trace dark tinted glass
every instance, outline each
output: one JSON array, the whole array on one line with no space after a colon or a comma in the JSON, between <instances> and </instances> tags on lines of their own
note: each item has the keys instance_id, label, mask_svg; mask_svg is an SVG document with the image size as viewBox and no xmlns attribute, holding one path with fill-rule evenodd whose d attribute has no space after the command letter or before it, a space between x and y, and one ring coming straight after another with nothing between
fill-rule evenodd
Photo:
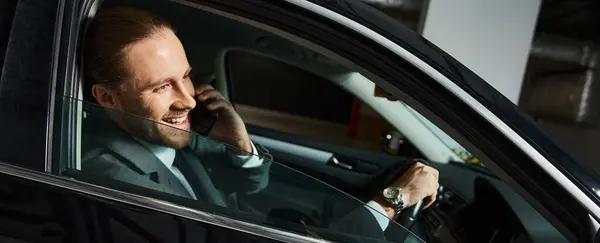
<instances>
[{"instance_id":1,"label":"dark tinted glass","mask_svg":"<svg viewBox=\"0 0 600 243\"><path fill-rule=\"evenodd\" d=\"M0 197L2 201L0 205L0 243L15 243L46 242L50 243L69 242L87 243L100 242L178 242L182 243L213 242L247 242L266 243L279 242L259 236L200 222L118 202L105 200L41 183L5 175L1 175L0 180Z\"/></svg>"},{"instance_id":2,"label":"dark tinted glass","mask_svg":"<svg viewBox=\"0 0 600 243\"><path fill-rule=\"evenodd\" d=\"M47 120L50 104L52 55L53 49L58 0L48 1L1 1L0 6L0 47L5 54L0 81L0 139L0 160L17 165L40 170L45 169ZM11 9L15 11L13 16ZM6 49L2 48L5 43Z\"/></svg>"},{"instance_id":3,"label":"dark tinted glass","mask_svg":"<svg viewBox=\"0 0 600 243\"><path fill-rule=\"evenodd\" d=\"M388 242L402 242L408 238L420 242L413 234L371 206L313 177L273 161L265 151L254 155L207 137L125 113L106 109L97 105L64 97L63 104L69 107L80 107L83 111L81 134L81 158L61 173L66 176L82 181L148 197L167 201L206 212L259 225L277 228L306 236L344 242L377 242L383 231L380 220L385 222ZM176 150L172 164L167 165L152 144L143 139L145 130L181 137L188 136L191 140L186 147ZM132 130L123 130L116 126L117 119L121 125L125 124L154 129ZM69 158L77 152L68 146L61 146L61 153ZM372 236L369 231L355 232L357 227L376 231ZM255 146L262 146L258 141L254 141ZM189 188L184 185L183 180L189 184ZM66 134L78 134L73 131ZM174 166L179 172L174 171Z\"/></svg>"}]
</instances>

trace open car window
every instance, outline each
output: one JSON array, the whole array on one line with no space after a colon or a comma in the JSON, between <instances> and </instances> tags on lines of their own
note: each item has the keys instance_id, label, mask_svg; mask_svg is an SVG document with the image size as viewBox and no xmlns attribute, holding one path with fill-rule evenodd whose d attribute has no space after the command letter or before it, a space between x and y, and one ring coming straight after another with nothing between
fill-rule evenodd
<instances>
[{"instance_id":1,"label":"open car window","mask_svg":"<svg viewBox=\"0 0 600 243\"><path fill-rule=\"evenodd\" d=\"M80 110L82 115L80 129L81 157L72 156L75 152L65 141L61 145L61 161L66 161L61 174L82 181L126 192L168 201L202 211L269 227L273 227L299 234L333 241L346 242L420 242L418 238L368 204L312 177L274 161L267 150L257 149L260 155L255 155L193 132L185 131L133 115L103 108L95 104L64 97L63 105ZM165 133L189 139L189 143L182 148L172 149L144 140L157 132ZM382 241L376 236L384 234L387 241ZM170 160L168 155L170 149L174 153ZM261 148L260 143L254 142L255 146Z\"/></svg>"},{"instance_id":2,"label":"open car window","mask_svg":"<svg viewBox=\"0 0 600 243\"><path fill-rule=\"evenodd\" d=\"M225 52L225 63L226 77L230 95L230 100L253 132L259 134L287 134L290 140L295 136L306 140L342 146L350 149L401 157L424 158L440 163L459 162L484 167L483 163L457 142L419 113L403 102L394 98L359 73L349 70L327 70L310 71L315 63L288 63L289 59L279 60L273 56L247 50L236 49Z\"/></svg>"},{"instance_id":3,"label":"open car window","mask_svg":"<svg viewBox=\"0 0 600 243\"><path fill-rule=\"evenodd\" d=\"M402 100L392 99L381 93L374 82L359 72L350 71L335 73L320 72L321 76L303 74L312 68L308 65L292 65L274 58L249 52L235 51L227 60L228 80L233 88L233 100L246 122L258 127L250 127L249 132L262 141L271 149L275 159L289 166L316 177L353 195L358 195L355 188L363 188L371 178L379 178L403 162L403 157L422 156L430 161L432 166L439 171L440 188L437 201L432 207L422 212L423 219L413 229L420 236L427 241L434 239L447 228L459 233L459 237L475 242L485 242L494 237L487 233L479 234L474 232L487 227L480 220L492 218L507 220L505 225L498 224L494 230L513 226L511 234L527 239L530 232L534 241L548 238L563 239L559 232L520 196L488 169L484 163L467 151L451 137ZM408 139L421 153L411 153L406 150L385 150L393 139L394 133L383 134L391 137L381 137L381 147L373 151L352 144L327 139L327 134L336 133L323 128L323 122L314 122L318 114L346 107L330 105L336 103L336 92L349 94L359 101L364 113L360 114L359 121L366 124L362 129L368 132L380 134L391 126ZM302 107L313 111L301 113L290 109L286 110L280 107ZM266 91L258 100L251 98L254 93ZM335 165L339 166L338 170L331 169ZM348 140L361 140L357 137Z\"/></svg>"}]
</instances>

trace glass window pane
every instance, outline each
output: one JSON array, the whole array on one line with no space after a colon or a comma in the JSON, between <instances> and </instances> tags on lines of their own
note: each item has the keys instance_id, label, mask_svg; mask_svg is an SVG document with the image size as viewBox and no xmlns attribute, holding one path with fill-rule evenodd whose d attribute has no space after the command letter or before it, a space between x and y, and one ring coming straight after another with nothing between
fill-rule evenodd
<instances>
[{"instance_id":1,"label":"glass window pane","mask_svg":"<svg viewBox=\"0 0 600 243\"><path fill-rule=\"evenodd\" d=\"M232 96L231 100L246 123L251 125L251 131L254 127L268 129L325 143L344 146L355 149L407 157L422 157L419 151L401 132L397 130L386 120L355 96L324 77L301 68L276 59L271 56L243 50L233 50L226 53L226 68L227 78L230 83ZM389 140L385 139L386 134L394 137ZM374 126L382 129L370 129ZM288 126L291 122L295 126Z\"/></svg>"},{"instance_id":2,"label":"glass window pane","mask_svg":"<svg viewBox=\"0 0 600 243\"><path fill-rule=\"evenodd\" d=\"M359 200L310 176L273 161L272 156L259 142L254 142L257 151L243 151L224 143L162 123L158 123L130 114L108 109L76 99L64 98L65 105L82 109L81 138L81 159L62 173L80 180L134 193L172 201L183 205L233 218L282 229L308 236L346 242L375 242L385 238L392 242L402 242L407 238L418 239L396 222L390 220L370 203ZM166 147L165 141L154 139L165 133L173 140L187 141L181 148Z\"/></svg>"},{"instance_id":3,"label":"glass window pane","mask_svg":"<svg viewBox=\"0 0 600 243\"><path fill-rule=\"evenodd\" d=\"M309 65L291 65L267 56L247 52L242 55L236 53L228 61L228 78L234 85L234 99L241 114L247 123L268 129L250 129L256 141L260 140L270 147L276 161L312 175L353 195L359 195L352 188L365 188L360 176L327 169L315 162L320 161L323 166L329 163L327 153L332 154L342 162L341 170L366 172L372 178L382 177L388 171L401 163L403 156L411 158L426 158L440 173L439 180L441 185L435 205L423 212L418 222L427 227L416 227L411 230L426 240L445 239L450 236L439 235L446 231L458 234L458 238L470 239L474 242L489 241L493 231L515 226L506 236L525 237L527 232L537 231L530 226L537 225L544 229L545 235L534 234L534 238L541 239L549 236L554 239L564 239L560 233L518 194L487 169L485 164L425 117L404 102L389 95L360 73L349 69L340 73L328 70L314 71L312 76L294 75L312 69ZM395 136L401 135L419 150L419 154L404 153L388 156L360 151L359 146L323 137L336 130L319 129L322 125L295 111L281 111L264 104L254 104L260 107L251 107L254 100L244 97L268 89L259 99L272 101L277 107L300 106L304 109L314 109L313 113L329 107L316 105L310 101L304 102L309 97L323 104L335 104L337 96L317 95L321 86L348 93L361 102L362 108L368 108L360 119L378 119L383 122L369 124L365 129L370 132L391 137L382 137L382 142L399 141ZM510 224L472 223L489 218L496 218L489 212L500 212ZM325 151L322 159L315 155L306 156L304 151L311 152L315 150ZM390 150L379 149L379 153L391 155ZM346 133L341 133L340 137L352 140ZM286 76L279 73L280 69L286 70ZM399 133L388 132L391 127ZM374 165L373 170L369 169L368 165ZM493 203L487 198L496 198ZM292 75L295 79L285 79ZM336 109L345 109L342 105ZM268 84L261 84L270 80Z\"/></svg>"},{"instance_id":4,"label":"glass window pane","mask_svg":"<svg viewBox=\"0 0 600 243\"><path fill-rule=\"evenodd\" d=\"M448 135L403 102L389 97L370 80L358 72L309 49L274 34L227 18L169 1L159 2L131 1L141 9L149 9L169 20L177 32L162 31L160 37L128 45L128 65L134 77L103 73L122 82L112 85L105 79L86 79L84 94L91 94L93 83L98 89L94 96L83 96L86 101L98 101L103 106L65 97L64 109L73 114L63 120L61 150L63 175L84 181L171 202L208 212L313 237L345 242L363 242L387 240L393 242L437 240L440 234L457 235L478 242L514 224L512 235L526 235L524 228L534 222L549 225L539 214ZM414 158L426 158L440 173L440 188L437 202L419 215L409 231L399 224L405 217L389 220L384 209L375 201L391 180L399 178ZM225 109L232 102L236 108L217 113L207 111L209 101L198 98L197 86L214 87L212 100L219 100ZM149 57L143 55L155 53L157 46L176 49L176 57L165 60L159 55ZM500 212L508 223L499 225L465 223L499 216L490 212ZM485 196L498 199L492 202L484 200ZM245 126L230 126L232 120Z\"/></svg>"}]
</instances>

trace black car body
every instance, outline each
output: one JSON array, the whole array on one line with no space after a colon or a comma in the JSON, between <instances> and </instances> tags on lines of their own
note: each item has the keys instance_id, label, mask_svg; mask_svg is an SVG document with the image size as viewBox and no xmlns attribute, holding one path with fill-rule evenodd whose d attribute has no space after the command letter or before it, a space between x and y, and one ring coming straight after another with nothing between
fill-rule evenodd
<instances>
[{"instance_id":1,"label":"black car body","mask_svg":"<svg viewBox=\"0 0 600 243\"><path fill-rule=\"evenodd\" d=\"M88 104L80 100L82 90L81 47L86 25L101 6L125 4L148 9L163 15L176 26L190 56L191 64L202 67L199 76L225 68L218 75L227 82L215 84L232 99L253 99L236 94L241 89L231 85L230 58L222 53L246 50L276 59L330 81L342 84L347 74L359 74L415 110L484 163L485 168L454 161L439 161L415 140L416 147L440 173L441 193L436 207L422 212L410 231L415 235L411 240L433 242L594 242L600 219L599 179L594 173L562 150L526 115L483 80L450 56L401 24L361 2L348 0L306 0L122 1L64 0L30 1L4 1L0 10L0 53L4 53L0 83L0 242L203 242L324 242L331 241L367 242L359 237L346 238L256 219L252 214L233 214L224 209L198 205L167 194L117 183L104 183L81 177L77 174L82 113ZM395 173L413 158L382 155L309 139L250 125L248 131L272 150L275 162L283 164L271 174L287 187L286 176L323 191L294 191L289 194L266 190L266 195L284 207L293 202L303 216L316 212L313 220L318 221L326 212L309 204L337 193L365 201L363 193L376 193L376 184ZM188 45L207 37L219 38L218 44ZM338 159L336 163L314 159L323 152ZM393 112L387 113L375 103L369 104L384 117L393 116ZM322 194L324 198L310 198L304 194ZM201 25L207 34L195 36ZM202 56L192 54L203 50Z\"/></svg>"}]
</instances>

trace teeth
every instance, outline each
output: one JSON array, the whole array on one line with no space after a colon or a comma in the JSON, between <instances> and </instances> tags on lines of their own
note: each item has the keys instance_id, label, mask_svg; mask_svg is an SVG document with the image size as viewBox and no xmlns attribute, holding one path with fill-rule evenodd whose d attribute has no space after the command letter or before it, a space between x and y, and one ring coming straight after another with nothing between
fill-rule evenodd
<instances>
[{"instance_id":1,"label":"teeth","mask_svg":"<svg viewBox=\"0 0 600 243\"><path fill-rule=\"evenodd\" d=\"M187 117L183 117L179 118L168 118L163 120L165 121L172 124L179 124L184 122L186 118Z\"/></svg>"}]
</instances>

